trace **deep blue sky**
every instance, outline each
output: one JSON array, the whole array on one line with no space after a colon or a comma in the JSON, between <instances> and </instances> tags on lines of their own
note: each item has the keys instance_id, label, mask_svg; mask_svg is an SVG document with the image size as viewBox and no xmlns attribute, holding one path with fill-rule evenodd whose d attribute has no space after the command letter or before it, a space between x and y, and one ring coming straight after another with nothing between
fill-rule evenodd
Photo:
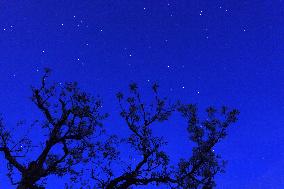
<instances>
[{"instance_id":1,"label":"deep blue sky","mask_svg":"<svg viewBox=\"0 0 284 189\"><path fill-rule=\"evenodd\" d=\"M104 96L106 109L111 111L116 108L114 94L121 89L126 90L128 82L135 81L143 88L153 81L158 81L164 94L200 105L201 109L209 105L237 107L241 113L239 122L230 129L228 138L217 147L216 151L220 152L229 163L225 173L217 179L218 188L272 188L279 189L284 187L284 63L284 3L280 0L232 0L222 1L208 0L142 1L118 0L114 1L96 0L77 1L71 0L27 1L5 0L0 3L0 110L8 124L15 124L17 119L32 118L35 110L29 102L30 90L29 85L37 83L43 67L53 68L53 78L59 82L74 80L89 92ZM0 188L8 188L7 179L3 173L0 173ZM180 128L176 130L177 138L185 134ZM169 134L168 130L163 130L165 135ZM182 149L180 145L176 149Z\"/></svg>"}]
</instances>

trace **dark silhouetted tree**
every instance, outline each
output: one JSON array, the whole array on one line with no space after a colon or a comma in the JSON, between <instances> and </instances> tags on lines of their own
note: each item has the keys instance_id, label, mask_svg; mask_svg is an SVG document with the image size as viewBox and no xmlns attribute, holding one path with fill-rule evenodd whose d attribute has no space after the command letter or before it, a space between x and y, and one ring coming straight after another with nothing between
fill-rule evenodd
<instances>
[{"instance_id":1,"label":"dark silhouetted tree","mask_svg":"<svg viewBox=\"0 0 284 189\"><path fill-rule=\"evenodd\" d=\"M8 166L9 173L7 174L13 183L19 188L38 188L43 187L39 181L51 175L61 176L69 174L77 178L83 177L88 182L83 184L84 188L122 189L131 188L135 186L152 184L163 185L169 188L180 188L195 189L199 188L208 189L215 187L214 177L218 173L223 172L225 163L213 149L227 134L227 128L233 123L237 121L238 111L223 107L219 110L209 107L206 111L206 117L204 121L200 120L196 104L185 104L180 102L170 103L168 99L160 96L157 83L152 86L153 98L149 103L144 102L136 84L130 84L130 93L126 97L121 92L117 94L121 115L129 132L127 137L108 135L103 128L102 119L106 118L105 114L100 113L101 101L96 99L79 89L75 83L67 83L63 85L45 85L50 70L46 70L39 88L32 88L32 100L44 116L44 120L41 124L42 129L47 131L46 140L37 157L26 164L21 163L18 159L23 157L32 152L31 141L26 137L17 142L13 141L12 133L6 130L2 120L0 128L0 150L4 153ZM190 157L185 157L176 164L171 164L170 155L166 153L165 149L167 142L162 133L155 134L154 130L155 126L163 124L166 128L166 123L174 113L178 113L187 126L188 139L194 144L185 150L192 152ZM138 157L136 161L127 161L121 155L126 151ZM21 174L21 179L15 183L13 176L14 168ZM85 164L92 168L82 170ZM21 146L25 145L25 152Z\"/></svg>"},{"instance_id":2,"label":"dark silhouetted tree","mask_svg":"<svg viewBox=\"0 0 284 189\"><path fill-rule=\"evenodd\" d=\"M78 164L88 160L88 156L83 156L89 148L91 150L95 147L90 141L93 136L95 131L101 126L100 121L104 116L99 114L98 110L101 106L101 102L92 97L78 88L76 83L67 83L61 86L54 85L48 86L46 83L50 70L46 69L39 88L32 87L32 101L36 106L44 115L44 119L40 124L42 129L46 131L46 138L39 154L36 158L23 165L19 160L19 156L23 158L28 153L33 153L31 150L31 143L30 138L26 137L17 142L13 141L12 133L5 129L2 120L0 127L0 151L2 151L8 163L9 177L13 184L19 189L29 188L31 189L42 187L36 183L40 180L50 175L56 175L61 176L68 173L77 175L79 172L72 168ZM13 173L15 168L21 174L21 179L16 182L13 179ZM61 148L61 150L53 150L56 148Z\"/></svg>"}]
</instances>

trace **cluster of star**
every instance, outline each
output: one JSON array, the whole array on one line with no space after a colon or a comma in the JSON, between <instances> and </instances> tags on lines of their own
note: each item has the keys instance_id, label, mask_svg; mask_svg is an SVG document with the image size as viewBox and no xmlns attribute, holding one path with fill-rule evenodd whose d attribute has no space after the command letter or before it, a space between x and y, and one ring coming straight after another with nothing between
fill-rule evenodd
<instances>
[{"instance_id":1,"label":"cluster of star","mask_svg":"<svg viewBox=\"0 0 284 189\"><path fill-rule=\"evenodd\" d=\"M90 28L88 23L82 18L79 16L74 15L69 18L69 19L73 25L73 27L79 31L82 30L87 30ZM123 47L122 51L125 56L132 59L128 63L127 61L127 65L132 68L135 61L135 49L131 47ZM86 58L82 55L77 55L75 54L73 59L74 63L75 63L81 66L85 66L89 62L86 62ZM170 17L174 17L175 13L173 7L175 6L174 3L166 3L166 7L168 7L168 14ZM64 31L66 26L70 25L69 21L68 23L59 22L58 24L59 32ZM206 9L202 10L201 10L195 15L198 16L202 16L205 20L208 15ZM210 33L209 28L205 26L202 31L205 35L205 39L209 39L209 35ZM166 71L170 72L174 70L175 70L176 65L165 65L166 69ZM151 14L150 13L151 9L146 7L142 7L141 9L145 12L145 16L150 16ZM230 11L222 6L216 6L216 8L222 10L225 14L229 15ZM40 50L41 56L48 56L48 49L42 49ZM92 45L90 45L89 41L82 41L82 45L86 47L91 49ZM10 27L3 28L4 31L10 31L14 30L14 25L10 25ZM105 31L103 27L101 26L97 26L97 32L101 33ZM167 45L168 45L170 41L170 39L166 38L160 42ZM244 27L240 30L244 32L248 31L247 27ZM152 48L151 44L144 48L148 48L150 51ZM181 85L181 89L186 89L186 85ZM150 83L151 78L149 78L145 80ZM13 73L12 76L14 78L16 77L16 73ZM36 72L40 71L39 70L38 65L36 68ZM181 69L182 69L186 66L182 64ZM199 92L197 89L196 94L200 94L200 90ZM170 88L170 91L173 91L173 88Z\"/></svg>"}]
</instances>

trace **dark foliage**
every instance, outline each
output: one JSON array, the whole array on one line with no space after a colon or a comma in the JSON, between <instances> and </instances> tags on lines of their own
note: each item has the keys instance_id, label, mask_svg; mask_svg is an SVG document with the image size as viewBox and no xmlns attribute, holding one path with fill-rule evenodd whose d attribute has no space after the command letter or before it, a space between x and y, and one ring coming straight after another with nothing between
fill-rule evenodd
<instances>
[{"instance_id":1,"label":"dark foliage","mask_svg":"<svg viewBox=\"0 0 284 189\"><path fill-rule=\"evenodd\" d=\"M12 136L12 132L5 129L2 119L0 123L0 151L4 154L9 172L7 174L13 184L20 189L26 189L45 188L39 182L51 175L63 176L70 175L72 180L89 175L90 179L83 187L111 189L121 189L141 185L154 184L158 185L163 184L170 188L186 188L190 189L201 188L207 189L215 187L214 176L223 171L225 162L213 150L214 146L226 136L228 127L237 120L238 111L222 107L219 111L211 106L206 110L207 118L203 121L199 120L197 108L194 104L183 104L179 102L170 104L167 98L161 98L158 92L158 84L152 85L153 97L152 103L145 103L142 99L136 84L130 84L130 95L125 97L123 93L117 93L120 109L120 115L123 119L130 133L128 137L122 138L106 135L101 122L107 116L100 113L101 101L80 90L75 83L66 83L62 85L55 84L50 86L46 84L50 70L46 69L39 88L32 87L32 101L44 116L44 120L39 123L42 129L48 133L37 157L27 163L21 163L18 158L24 158L28 154L33 153L32 142L26 137L16 142ZM194 147L190 149L192 153L191 157L185 157L176 165L171 165L169 156L164 150L167 143L163 137L154 135L153 128L158 124L165 124L176 111L186 122L189 139L194 143ZM133 152L140 157L136 162L125 162L121 156L119 146L129 147L129 151ZM13 175L20 173L20 180L14 181ZM93 168L83 170L85 164Z\"/></svg>"},{"instance_id":2,"label":"dark foliage","mask_svg":"<svg viewBox=\"0 0 284 189\"><path fill-rule=\"evenodd\" d=\"M26 138L22 139L18 142L13 141L11 134L14 134L6 131L1 121L0 134L0 149L4 154L8 164L9 173L8 174L13 184L17 185L17 188L42 188L36 183L41 179L53 174L60 176L68 173L73 174L79 174L73 167L78 164L87 161L89 156L84 156L87 150L91 150L95 147L90 141L97 128L101 125L99 121L104 117L97 112L101 106L100 101L95 99L84 92L79 90L76 83L70 83L57 87L56 85L46 86L46 80L50 71L46 69L39 88L32 87L32 96L31 100L44 115L44 120L41 124L42 129L47 131L47 137L39 154L35 159L31 161L26 165L20 163L17 159L21 153L31 153L31 142ZM15 168L21 175L20 181L14 182L12 175ZM61 147L61 152L55 153L51 150L56 147ZM29 151L26 152L22 149L23 145Z\"/></svg>"}]
</instances>

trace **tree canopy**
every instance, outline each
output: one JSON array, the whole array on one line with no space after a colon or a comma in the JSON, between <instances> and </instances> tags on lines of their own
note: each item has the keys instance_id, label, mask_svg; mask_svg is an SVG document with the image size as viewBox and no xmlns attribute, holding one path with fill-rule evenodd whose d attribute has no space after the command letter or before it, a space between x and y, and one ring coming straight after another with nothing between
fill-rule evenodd
<instances>
[{"instance_id":1,"label":"tree canopy","mask_svg":"<svg viewBox=\"0 0 284 189\"><path fill-rule=\"evenodd\" d=\"M159 92L159 86L154 83L151 88L153 96L152 101L146 104L136 83L130 84L127 94L120 92L116 94L120 110L120 116L124 121L129 133L128 137L123 137L118 134L108 134L108 128L104 124L109 114L104 113L102 109L102 100L87 93L79 88L76 82L67 82L63 84L52 84L47 81L51 71L46 68L39 87L32 87L32 95L31 100L42 114L44 119L36 120L32 127L39 126L45 135L41 138L42 142L36 148L32 146L33 139L28 136L20 139L14 137L15 133L8 129L2 117L0 124L0 151L4 156L8 170L7 174L12 184L19 189L36 189L45 187L43 180L52 175L58 176L59 180L61 176L68 175L71 180L81 184L83 188L121 189L150 184L163 185L169 188L186 188L190 189L201 188L207 189L215 187L215 175L224 171L225 162L213 149L227 134L227 128L238 120L238 110L225 107L218 108L210 107L206 109L206 119L201 119L196 105L179 102L170 103L169 99L161 96ZM152 131L156 124L166 124L172 116L177 113L184 121L184 126L187 130L188 140L193 144L191 148L186 149L191 151L191 156L180 159L178 163L172 165L170 155L164 150L167 142L163 134L157 135ZM133 152L141 157L137 162L126 162L120 152L129 148L129 153ZM26 158L29 154L31 158ZM87 166L89 169L83 168Z\"/></svg>"}]
</instances>

